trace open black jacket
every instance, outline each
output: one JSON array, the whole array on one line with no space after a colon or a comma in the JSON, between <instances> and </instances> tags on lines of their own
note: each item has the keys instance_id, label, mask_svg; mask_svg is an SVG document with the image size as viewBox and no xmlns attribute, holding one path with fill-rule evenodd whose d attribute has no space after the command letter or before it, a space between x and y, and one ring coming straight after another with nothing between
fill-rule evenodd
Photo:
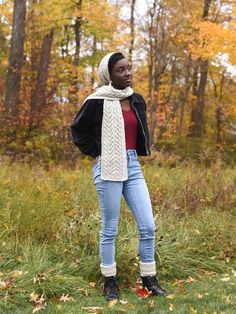
<instances>
[{"instance_id":1,"label":"open black jacket","mask_svg":"<svg viewBox=\"0 0 236 314\"><path fill-rule=\"evenodd\" d=\"M88 155L94 158L99 155L101 155L101 132L103 112L103 99L88 99L83 105L80 109L75 118L71 127L73 141L83 154ZM131 104L134 111L138 120L138 130L136 148L137 154L141 156L145 156L150 155L149 136L146 115L146 104L142 96L138 93L134 93L134 94L130 96Z\"/></svg>"}]
</instances>

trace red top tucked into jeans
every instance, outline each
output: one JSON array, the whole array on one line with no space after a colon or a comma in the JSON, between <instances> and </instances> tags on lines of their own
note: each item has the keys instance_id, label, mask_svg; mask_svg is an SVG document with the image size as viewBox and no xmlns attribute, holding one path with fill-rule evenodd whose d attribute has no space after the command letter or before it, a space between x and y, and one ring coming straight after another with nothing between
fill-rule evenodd
<instances>
[{"instance_id":1,"label":"red top tucked into jeans","mask_svg":"<svg viewBox=\"0 0 236 314\"><path fill-rule=\"evenodd\" d=\"M128 111L122 110L123 118L124 118L125 130L126 148L127 149L136 149L137 132L138 128L138 122L135 114L133 110L131 109Z\"/></svg>"}]
</instances>

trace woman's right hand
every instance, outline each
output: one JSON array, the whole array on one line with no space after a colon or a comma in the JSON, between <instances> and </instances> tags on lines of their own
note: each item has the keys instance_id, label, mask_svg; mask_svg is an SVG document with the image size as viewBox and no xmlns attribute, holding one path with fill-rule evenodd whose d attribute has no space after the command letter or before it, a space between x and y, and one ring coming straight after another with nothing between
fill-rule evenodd
<instances>
[{"instance_id":1,"label":"woman's right hand","mask_svg":"<svg viewBox=\"0 0 236 314\"><path fill-rule=\"evenodd\" d=\"M94 165L98 163L98 162L101 157L99 154L94 160L93 163L94 161Z\"/></svg>"}]
</instances>

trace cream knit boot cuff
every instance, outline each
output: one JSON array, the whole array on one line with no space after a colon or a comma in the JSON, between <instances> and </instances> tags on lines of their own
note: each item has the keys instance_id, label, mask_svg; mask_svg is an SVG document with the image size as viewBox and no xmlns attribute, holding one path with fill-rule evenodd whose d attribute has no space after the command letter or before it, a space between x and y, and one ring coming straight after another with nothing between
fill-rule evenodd
<instances>
[{"instance_id":1,"label":"cream knit boot cuff","mask_svg":"<svg viewBox=\"0 0 236 314\"><path fill-rule=\"evenodd\" d=\"M140 267L141 275L142 277L151 276L155 276L156 274L156 263L155 261L151 263L146 263L140 262Z\"/></svg>"},{"instance_id":2,"label":"cream knit boot cuff","mask_svg":"<svg viewBox=\"0 0 236 314\"><path fill-rule=\"evenodd\" d=\"M116 276L116 263L113 264L108 266L100 264L101 272L103 276L108 277L112 276Z\"/></svg>"}]
</instances>

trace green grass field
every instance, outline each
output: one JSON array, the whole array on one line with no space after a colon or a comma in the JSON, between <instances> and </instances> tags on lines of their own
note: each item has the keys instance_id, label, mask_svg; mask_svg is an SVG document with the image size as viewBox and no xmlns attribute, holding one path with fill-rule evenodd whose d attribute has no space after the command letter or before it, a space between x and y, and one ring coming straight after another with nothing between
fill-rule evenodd
<instances>
[{"instance_id":1,"label":"green grass field","mask_svg":"<svg viewBox=\"0 0 236 314\"><path fill-rule=\"evenodd\" d=\"M120 300L125 302L119 302L110 308L102 295L102 279L100 273L98 247L100 224L100 216L97 198L92 179L91 162L86 159L79 163L75 170L69 170L62 167L54 167L47 171L35 166L31 168L27 165L17 163L9 165L6 161L0 167L0 313L121 313L125 312L132 313L235 313L236 272L235 274L236 232L235 218L236 214L236 169L227 167L218 161L206 168L203 164L196 164L192 162L181 162L161 155L150 160L142 160L142 166L151 196L157 230L156 235L156 258L158 269L158 276L161 283L170 293L170 298L150 297L140 300L135 289L139 276L137 246L138 248L138 234L136 225L123 199L116 248L116 257L118 268L118 278L121 290Z\"/></svg>"}]
</instances>

